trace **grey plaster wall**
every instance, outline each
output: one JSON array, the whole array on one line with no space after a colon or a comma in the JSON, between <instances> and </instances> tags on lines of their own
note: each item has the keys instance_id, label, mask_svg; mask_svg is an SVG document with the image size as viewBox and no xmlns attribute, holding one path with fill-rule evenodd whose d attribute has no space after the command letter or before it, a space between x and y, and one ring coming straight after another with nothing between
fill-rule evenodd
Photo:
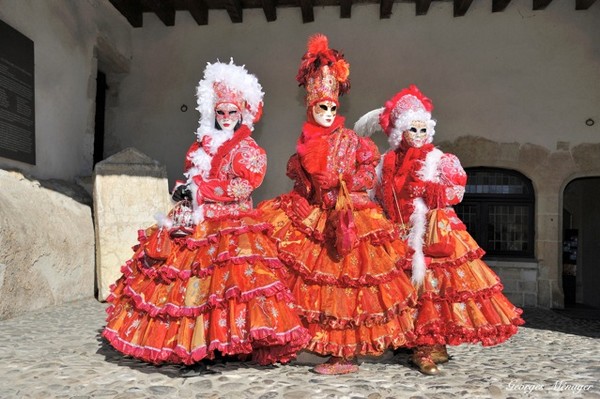
<instances>
[{"instance_id":1,"label":"grey plaster wall","mask_svg":"<svg viewBox=\"0 0 600 399\"><path fill-rule=\"evenodd\" d=\"M99 61L107 69L116 72L126 72L131 54L131 27L107 0L53 0L47 1L25 0L0 0L0 19L22 33L34 42L35 73L36 165L30 165L0 157L0 168L8 169L17 168L25 173L44 179L51 178L73 181L77 176L91 176L93 167L94 120L95 112L96 74Z\"/></svg>"},{"instance_id":2,"label":"grey plaster wall","mask_svg":"<svg viewBox=\"0 0 600 399\"><path fill-rule=\"evenodd\" d=\"M349 127L362 114L381 105L397 91L414 82L435 102L434 116L439 122L436 141L454 140L464 136L482 137L496 142L530 144L554 151L558 142L568 141L573 145L597 141L600 134L600 60L599 41L593 39L600 37L600 8L595 5L585 12L576 11L572 1L554 1L544 10L532 11L531 0L513 0L503 13L491 13L491 1L475 1L464 17L453 18L453 2L432 2L428 15L415 17L414 3L394 3L392 18L379 20L379 5L352 5L352 19L340 19L338 7L315 8L315 22L303 24L297 8L278 8L276 22L266 23L262 9L244 10L243 24L232 24L226 11L210 10L208 25L199 27L187 11L176 13L176 27L167 27L153 14L144 14L144 28L133 30L131 73L123 78L119 87L118 106L110 123L107 141L109 155L132 145L166 165L171 183L181 176L184 153L194 139L198 116L195 110L195 89L206 63L233 58L256 74L266 93L263 120L257 124L254 137L267 151L269 162L266 180L254 195L257 202L290 189L291 184L285 173L285 163L292 152L304 119L303 90L297 87L295 76L309 36L317 32L327 33L332 47L344 51L351 66L352 89L342 100L340 112L347 117ZM595 118L598 123L590 127L585 125L586 118ZM385 141L380 134L376 139L385 149ZM187 113L180 110L183 104L188 106Z\"/></svg>"}]
</instances>

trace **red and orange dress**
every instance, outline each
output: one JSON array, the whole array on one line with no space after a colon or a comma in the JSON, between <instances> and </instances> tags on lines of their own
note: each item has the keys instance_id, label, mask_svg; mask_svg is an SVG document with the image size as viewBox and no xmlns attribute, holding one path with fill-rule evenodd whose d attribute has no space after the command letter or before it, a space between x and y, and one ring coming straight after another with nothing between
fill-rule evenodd
<instances>
[{"instance_id":1,"label":"red and orange dress","mask_svg":"<svg viewBox=\"0 0 600 399\"><path fill-rule=\"evenodd\" d=\"M410 345L412 338L411 304L415 301L415 292L401 265L406 261L406 245L397 238L393 225L384 216L380 207L369 198L367 190L373 187L379 152L371 139L358 137L355 132L343 126L344 119L338 115L330 127L323 127L311 122L306 122L297 144L297 151L288 162L287 175L294 180L294 190L259 205L266 218L274 227L273 238L277 241L279 257L287 267L282 277L291 289L302 320L313 336L306 348L318 354L350 359L357 355L380 355L388 348ZM328 173L331 184L321 185L314 180L315 173ZM303 204L308 205L309 211L301 211Z\"/></svg>"},{"instance_id":2,"label":"red and orange dress","mask_svg":"<svg viewBox=\"0 0 600 399\"><path fill-rule=\"evenodd\" d=\"M408 263L407 272L416 273L414 264L420 253L424 259L423 281L419 285L419 301L415 324L416 344L420 346L447 345L456 345L464 343L480 343L485 346L496 345L506 340L517 332L517 327L525 322L521 319L522 310L514 306L502 293L503 287L498 277L481 259L484 252L470 235L452 207L463 199L466 174L456 156L442 152L429 143L418 148L409 146L403 139L398 148L387 152L383 158L380 182L376 188L376 196L389 217L398 225L409 245L415 249L412 266ZM416 237L418 231L424 231L423 238ZM414 243L422 244L422 248L414 247Z\"/></svg>"},{"instance_id":3,"label":"red and orange dress","mask_svg":"<svg viewBox=\"0 0 600 399\"><path fill-rule=\"evenodd\" d=\"M125 354L153 363L180 363L189 365L206 358L212 359L217 351L224 355L251 355L260 364L291 361L310 337L298 318L289 289L277 276L275 269L282 267L273 244L268 236L273 226L260 220L252 205L250 194L262 182L266 169L266 155L250 136L250 129L243 125L212 154L203 141L194 142L187 155L186 170L197 191L194 196L194 210L198 223L185 234L181 226L154 226L139 232L139 244L134 247L135 254L122 268L123 274L113 287L109 298L108 323L103 334L114 347ZM194 163L200 153L209 155L210 165L206 175L189 173L200 169Z\"/></svg>"}]
</instances>

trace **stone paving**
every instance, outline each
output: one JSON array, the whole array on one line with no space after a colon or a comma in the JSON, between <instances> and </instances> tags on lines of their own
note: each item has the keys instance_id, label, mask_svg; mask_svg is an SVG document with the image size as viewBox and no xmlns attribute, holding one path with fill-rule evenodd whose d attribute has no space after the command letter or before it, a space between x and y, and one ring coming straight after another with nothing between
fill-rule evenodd
<instances>
[{"instance_id":1,"label":"stone paving","mask_svg":"<svg viewBox=\"0 0 600 399\"><path fill-rule=\"evenodd\" d=\"M73 399L96 398L155 398L260 399L347 398L351 399L428 398L600 398L600 320L586 320L574 319L550 310L526 309L524 317L528 323L506 343L497 347L463 346L450 348L451 361L443 366L441 376L424 376L408 365L407 354L388 354L378 359L361 359L360 373L342 376L320 376L311 371L316 358L302 353L298 360L287 366L260 367L250 362L231 362L214 364L211 369L220 373L186 378L181 377L179 367L170 365L157 367L122 356L103 341L99 334L104 324L105 304L89 299L43 310L0 322L0 398L69 398Z\"/></svg>"}]
</instances>

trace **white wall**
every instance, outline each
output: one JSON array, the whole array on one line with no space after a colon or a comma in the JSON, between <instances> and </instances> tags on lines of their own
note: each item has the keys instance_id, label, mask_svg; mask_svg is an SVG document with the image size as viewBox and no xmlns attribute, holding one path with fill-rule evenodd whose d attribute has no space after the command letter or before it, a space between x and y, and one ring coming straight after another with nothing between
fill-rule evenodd
<instances>
[{"instance_id":1,"label":"white wall","mask_svg":"<svg viewBox=\"0 0 600 399\"><path fill-rule=\"evenodd\" d=\"M78 176L88 176L92 174L97 56L106 59L108 64L122 69L124 63L131 55L131 27L107 0L43 0L0 0L0 19L22 33L34 42L35 78L36 166L34 166L0 157L0 168L15 168L39 178L53 178L72 180Z\"/></svg>"},{"instance_id":2,"label":"white wall","mask_svg":"<svg viewBox=\"0 0 600 399\"><path fill-rule=\"evenodd\" d=\"M283 171L304 119L303 90L297 87L294 77L308 37L318 31L327 34L333 47L344 51L351 66L352 91L342 99L341 113L347 116L349 127L362 113L379 106L401 88L415 82L435 103L434 115L438 120L437 143L467 135L481 136L499 142L529 142L555 151L557 141L568 141L572 145L597 141L600 134L600 23L600 8L596 4L586 11L575 11L573 1L553 1L545 10L531 11L531 0L513 0L504 12L491 14L491 0L474 1L465 17L453 18L451 2L433 2L427 16L414 16L414 4L394 3L392 19L380 20L378 5L353 5L351 19L339 19L339 7L315 7L315 22L303 25L298 8L280 8L276 22L267 23L261 9L245 10L243 24L233 24L225 11L210 10L208 26L198 26L188 12L177 12L175 27L166 27L154 14L144 14L144 28L133 29L107 0L0 0L0 18L35 42L36 101L36 167L0 157L0 168L16 167L37 177L70 179L91 173L92 165L96 56L105 64L111 86L108 99L106 157L132 145L167 165L170 181L180 177L184 153L193 139L198 117L195 107L194 89L206 63L233 57L258 76L266 92L264 118L257 126L255 138L270 154L267 180L254 196L257 201L268 198L292 187ZM585 125L587 117L597 121L591 128ZM385 140L380 136L375 138L385 150ZM179 110L183 103L190 109L184 114Z\"/></svg>"},{"instance_id":3,"label":"white wall","mask_svg":"<svg viewBox=\"0 0 600 399\"><path fill-rule=\"evenodd\" d=\"M555 151L557 141L569 141L571 145L597 141L600 136L600 7L595 5L586 11L575 11L573 1L554 1L543 11L531 11L531 0L513 0L503 13L491 14L491 0L474 2L465 17L453 18L451 2L433 2L427 16L415 16L414 4L396 3L390 20L379 20L379 5L353 5L351 19L339 19L339 7L315 8L315 23L302 24L299 8L277 9L277 21L268 24L261 9L243 11L243 24L232 24L225 11L210 11L208 26L198 26L187 12L177 12L175 28L166 26L152 14L144 14L144 28L133 30L133 55L131 72L119 85L119 106L111 123L107 146L107 156L130 145L167 164L170 181L180 177L185 150L193 140L198 117L195 107L194 89L206 63L220 59L226 61L231 56L257 75L266 92L264 118L257 126L254 137L269 153L269 167L265 183L255 194L255 200L263 200L292 187L284 172L287 159L292 152L304 118L303 90L297 87L295 75L309 36L317 32L328 34L331 46L344 51L351 66L352 91L342 100L341 113L347 116L349 127L363 113L379 106L401 88L415 82L434 102L438 124L436 141L441 142L467 135L481 136L499 142L530 142ZM597 122L592 128L585 125L586 118L594 118ZM186 114L179 111L182 104L189 105Z\"/></svg>"}]
</instances>

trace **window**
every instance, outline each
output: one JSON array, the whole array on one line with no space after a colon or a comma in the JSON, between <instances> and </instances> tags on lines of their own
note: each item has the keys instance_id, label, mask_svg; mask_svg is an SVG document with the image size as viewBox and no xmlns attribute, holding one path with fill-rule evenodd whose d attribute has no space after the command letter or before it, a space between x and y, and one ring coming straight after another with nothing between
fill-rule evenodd
<instances>
[{"instance_id":1,"label":"window","mask_svg":"<svg viewBox=\"0 0 600 399\"><path fill-rule=\"evenodd\" d=\"M530 180L518 172L506 169L488 168L466 168L468 179L463 202L455 207L457 214L465 223L469 232L490 257L522 257L532 258L534 254L534 196L533 187Z\"/></svg>"}]
</instances>

